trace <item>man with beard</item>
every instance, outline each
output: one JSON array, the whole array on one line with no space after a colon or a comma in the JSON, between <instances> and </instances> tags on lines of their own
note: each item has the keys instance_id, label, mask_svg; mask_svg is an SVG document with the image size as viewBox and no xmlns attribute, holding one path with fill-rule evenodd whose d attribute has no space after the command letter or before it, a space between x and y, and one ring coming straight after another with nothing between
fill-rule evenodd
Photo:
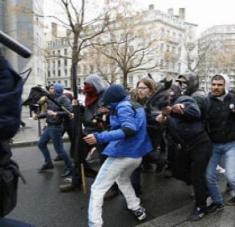
<instances>
[{"instance_id":1,"label":"man with beard","mask_svg":"<svg viewBox=\"0 0 235 227\"><path fill-rule=\"evenodd\" d=\"M207 170L207 174L208 188L213 201L212 205L208 208L208 212L212 212L224 209L224 202L223 197L220 191L217 183L216 170L217 165L220 164L222 157L224 158L225 170L226 170L225 174L232 189L235 190L235 125L235 96L229 90L229 78L225 75L215 75L211 81L211 91L208 96L207 101L208 99L206 119L206 127L210 138L213 144L213 149L212 156L209 162ZM232 197L227 203L227 205L235 205L235 197Z\"/></svg>"}]
</instances>

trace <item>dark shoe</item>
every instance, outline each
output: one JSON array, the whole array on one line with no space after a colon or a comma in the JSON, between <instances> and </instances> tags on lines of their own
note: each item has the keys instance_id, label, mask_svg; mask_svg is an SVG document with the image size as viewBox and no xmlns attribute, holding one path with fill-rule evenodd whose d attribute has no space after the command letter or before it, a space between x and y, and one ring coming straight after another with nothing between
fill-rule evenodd
<instances>
[{"instance_id":1,"label":"dark shoe","mask_svg":"<svg viewBox=\"0 0 235 227\"><path fill-rule=\"evenodd\" d=\"M105 200L108 200L113 198L119 195L119 191L120 190L116 189L115 190L111 188L112 189L109 189L106 193L104 197Z\"/></svg>"},{"instance_id":2,"label":"dark shoe","mask_svg":"<svg viewBox=\"0 0 235 227\"><path fill-rule=\"evenodd\" d=\"M142 166L142 170L143 172L147 172L151 173L155 172L155 169L152 164L145 164Z\"/></svg>"},{"instance_id":3,"label":"dark shoe","mask_svg":"<svg viewBox=\"0 0 235 227\"><path fill-rule=\"evenodd\" d=\"M72 175L72 169L65 169L63 173L62 172L61 177L67 177L71 175Z\"/></svg>"},{"instance_id":4,"label":"dark shoe","mask_svg":"<svg viewBox=\"0 0 235 227\"><path fill-rule=\"evenodd\" d=\"M173 174L171 170L169 169L165 169L164 172L164 176L165 178L169 178L173 177Z\"/></svg>"},{"instance_id":5,"label":"dark shoe","mask_svg":"<svg viewBox=\"0 0 235 227\"><path fill-rule=\"evenodd\" d=\"M142 221L142 220L146 219L146 213L145 208L142 207L138 208L139 209L132 211L134 210L131 211L135 216L138 220Z\"/></svg>"},{"instance_id":6,"label":"dark shoe","mask_svg":"<svg viewBox=\"0 0 235 227\"><path fill-rule=\"evenodd\" d=\"M212 213L218 211L220 211L224 209L224 204L218 203L213 202L210 206L207 207L207 211L208 213Z\"/></svg>"},{"instance_id":7,"label":"dark shoe","mask_svg":"<svg viewBox=\"0 0 235 227\"><path fill-rule=\"evenodd\" d=\"M51 162L43 164L41 168L40 168L38 172L41 173L47 170L53 169L54 167L52 163Z\"/></svg>"},{"instance_id":8,"label":"dark shoe","mask_svg":"<svg viewBox=\"0 0 235 227\"><path fill-rule=\"evenodd\" d=\"M62 161L64 160L59 156L56 156L54 160L55 162Z\"/></svg>"},{"instance_id":9,"label":"dark shoe","mask_svg":"<svg viewBox=\"0 0 235 227\"><path fill-rule=\"evenodd\" d=\"M76 186L70 183L68 184L64 184L59 186L60 193L61 192L71 192L77 190L81 189L80 188L80 186Z\"/></svg>"},{"instance_id":10,"label":"dark shoe","mask_svg":"<svg viewBox=\"0 0 235 227\"><path fill-rule=\"evenodd\" d=\"M235 197L232 198L226 202L226 205L231 206L235 206Z\"/></svg>"},{"instance_id":11,"label":"dark shoe","mask_svg":"<svg viewBox=\"0 0 235 227\"><path fill-rule=\"evenodd\" d=\"M143 195L141 194L143 194L141 189L134 189L136 196L139 197Z\"/></svg>"},{"instance_id":12,"label":"dark shoe","mask_svg":"<svg viewBox=\"0 0 235 227\"><path fill-rule=\"evenodd\" d=\"M207 213L206 209L204 208L199 207L195 207L195 208L190 218L191 221L197 221L203 218Z\"/></svg>"},{"instance_id":13,"label":"dark shoe","mask_svg":"<svg viewBox=\"0 0 235 227\"><path fill-rule=\"evenodd\" d=\"M96 177L98 172L90 168L89 169L85 169L85 176L89 178L95 178Z\"/></svg>"},{"instance_id":14,"label":"dark shoe","mask_svg":"<svg viewBox=\"0 0 235 227\"><path fill-rule=\"evenodd\" d=\"M232 190L231 186L227 183L226 186L225 192L228 193L230 193Z\"/></svg>"}]
</instances>

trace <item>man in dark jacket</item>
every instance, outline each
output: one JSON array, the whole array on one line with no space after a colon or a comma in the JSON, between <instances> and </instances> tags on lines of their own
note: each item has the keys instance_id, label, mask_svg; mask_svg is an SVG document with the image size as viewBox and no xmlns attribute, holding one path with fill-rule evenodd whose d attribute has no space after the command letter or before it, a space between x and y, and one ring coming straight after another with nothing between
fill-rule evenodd
<instances>
[{"instance_id":1,"label":"man in dark jacket","mask_svg":"<svg viewBox=\"0 0 235 227\"><path fill-rule=\"evenodd\" d=\"M34 114L34 119L46 117L47 126L43 132L38 143L38 146L44 156L45 162L40 169L39 172L43 172L46 170L52 169L54 168L49 151L47 145L50 139L52 140L55 150L57 153L63 160L65 164L65 168L63 173L60 177L66 177L72 173L72 163L64 149L62 138L63 126L63 118L69 114L63 110L57 105L52 101L48 98L48 103L47 110L46 114L42 114L40 115ZM72 106L70 101L63 93L63 85L55 83L53 87L49 87L55 92L52 91L54 100L58 102L62 106L64 106L67 110L72 111ZM72 117L72 114L69 116Z\"/></svg>"},{"instance_id":2,"label":"man in dark jacket","mask_svg":"<svg viewBox=\"0 0 235 227\"><path fill-rule=\"evenodd\" d=\"M209 208L209 212L214 212L214 211L223 209L224 205L223 197L220 191L217 183L216 170L217 165L219 165L223 156L226 171L225 173L231 187L235 192L235 98L234 94L229 92L229 78L225 75L215 75L211 81L211 91L208 96L207 101L206 127L210 138L213 144L213 149L212 156L208 165L207 174L208 188L213 201L213 202ZM227 205L235 205L235 197L232 197L227 203Z\"/></svg>"},{"instance_id":3,"label":"man in dark jacket","mask_svg":"<svg viewBox=\"0 0 235 227\"><path fill-rule=\"evenodd\" d=\"M180 171L181 169L180 176L175 177L180 178L189 183L192 183L195 195L195 208L191 216L191 221L196 221L202 218L206 214L206 210L207 188L205 175L207 166L211 153L211 144L208 136L201 121L201 113L199 108L196 102L192 97L188 96L181 96L176 100L172 106L167 106L162 109L162 113L156 117L157 122L166 124L168 132L171 136L176 144L180 147L180 157L182 158L181 162Z\"/></svg>"},{"instance_id":4,"label":"man in dark jacket","mask_svg":"<svg viewBox=\"0 0 235 227\"><path fill-rule=\"evenodd\" d=\"M178 82L178 84L181 90L181 95L187 95L193 97L196 101L201 111L204 105L204 99L206 95L204 91L199 88L199 76L194 73L190 72L179 75L176 79L176 82Z\"/></svg>"},{"instance_id":5,"label":"man in dark jacket","mask_svg":"<svg viewBox=\"0 0 235 227\"><path fill-rule=\"evenodd\" d=\"M95 116L99 113L99 110L102 105L102 101L103 94L106 88L106 84L100 76L96 74L90 74L84 82L84 87L83 92L85 96L84 105L81 116L83 125L82 136L101 130L96 122L93 121ZM73 148L71 154L72 158L74 159L75 165L74 171L72 177L72 182L60 185L60 192L68 192L73 191L80 188L81 184L80 162L82 162L84 166L85 172L86 177L96 177L97 172L90 167L86 160L86 156L93 146L87 144L84 140L80 140L79 143L78 148ZM97 144L96 148L100 153L102 149L102 146L98 145Z\"/></svg>"}]
</instances>

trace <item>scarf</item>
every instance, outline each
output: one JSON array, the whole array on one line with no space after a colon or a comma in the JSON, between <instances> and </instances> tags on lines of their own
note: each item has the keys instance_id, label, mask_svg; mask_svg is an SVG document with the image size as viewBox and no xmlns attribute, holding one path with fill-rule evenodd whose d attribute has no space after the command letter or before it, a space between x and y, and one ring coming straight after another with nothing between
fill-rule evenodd
<instances>
[{"instance_id":1,"label":"scarf","mask_svg":"<svg viewBox=\"0 0 235 227\"><path fill-rule=\"evenodd\" d=\"M98 94L95 88L96 87L94 87L91 85L87 83L84 83L84 87L83 92L85 96L85 107L88 107L95 103L98 99Z\"/></svg>"}]
</instances>

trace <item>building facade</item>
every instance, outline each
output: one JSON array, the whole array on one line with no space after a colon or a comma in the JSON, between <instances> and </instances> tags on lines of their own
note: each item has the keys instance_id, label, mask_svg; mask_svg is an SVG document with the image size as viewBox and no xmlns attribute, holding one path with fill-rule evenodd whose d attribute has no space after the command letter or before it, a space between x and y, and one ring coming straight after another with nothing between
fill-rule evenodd
<instances>
[{"instance_id":1,"label":"building facade","mask_svg":"<svg viewBox=\"0 0 235 227\"><path fill-rule=\"evenodd\" d=\"M128 74L128 87L134 87L137 81L142 77L150 73L156 81L160 80L167 75L171 75L172 77L176 77L180 73L187 71L187 65L185 62L186 55L185 46L185 42L192 41L195 37L195 31L197 25L185 21L185 8L180 8L177 16L175 15L173 9L169 9L167 13L165 13L159 10L155 10L153 5L150 5L148 9L134 15L132 19L134 19L141 13L143 19L142 19L136 23L136 29L144 28L153 39L156 35L156 43L154 53L149 54L149 59L154 59L158 64L154 69L132 73ZM59 38L54 34L48 44L47 73L47 82L52 83L57 82L61 83L66 87L70 87L70 77L71 59L68 59L71 54L71 49L66 41L66 37ZM88 51L82 55L84 57L79 64L78 71L78 83L81 87L85 78L89 73L99 72L97 65L94 61L94 55L93 51ZM61 57L58 57L62 52L64 56L65 50L68 58ZM119 74L116 82L121 82L121 75L119 71ZM137 37L136 45L140 45L140 43ZM53 24L53 33L57 30ZM122 33L122 31L117 29L116 33ZM100 61L101 56L98 56Z\"/></svg>"},{"instance_id":2,"label":"building facade","mask_svg":"<svg viewBox=\"0 0 235 227\"><path fill-rule=\"evenodd\" d=\"M43 51L44 47L44 28L43 21L42 17L36 15L43 15L43 0L8 0L6 1L0 1L0 14L1 18L0 27L1 30L21 43L27 47L32 51L32 57L28 59L25 59L19 56L11 50L4 48L4 54L11 63L15 70L20 73L23 72L29 68L32 68L32 72L24 86L23 100L29 94L30 88L38 84L45 85L45 60Z\"/></svg>"},{"instance_id":3,"label":"building facade","mask_svg":"<svg viewBox=\"0 0 235 227\"><path fill-rule=\"evenodd\" d=\"M198 42L198 51L199 56L202 60L200 66L198 70L200 78L201 87L208 91L210 88L210 81L212 76L216 74L220 74L220 73L229 75L230 80L232 89L235 89L235 25L217 25L212 27L211 27L206 30L202 33L200 38Z\"/></svg>"}]
</instances>

